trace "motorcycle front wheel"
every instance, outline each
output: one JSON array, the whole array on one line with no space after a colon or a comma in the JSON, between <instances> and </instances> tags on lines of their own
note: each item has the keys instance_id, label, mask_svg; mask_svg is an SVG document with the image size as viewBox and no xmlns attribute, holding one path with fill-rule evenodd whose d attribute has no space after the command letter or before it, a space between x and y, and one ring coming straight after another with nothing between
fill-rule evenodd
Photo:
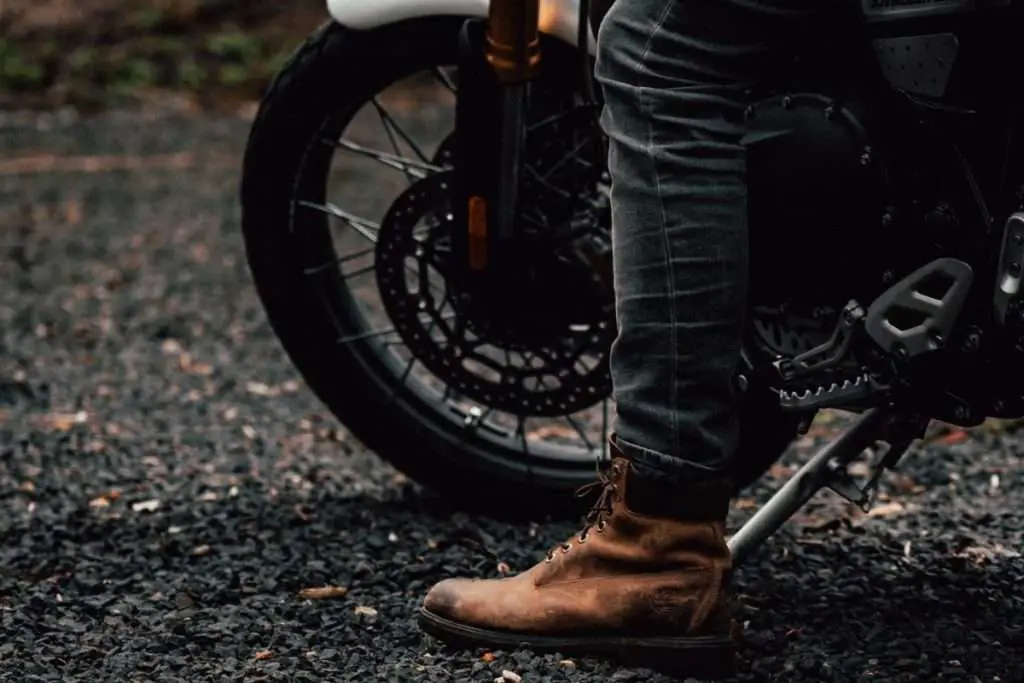
<instances>
[{"instance_id":1,"label":"motorcycle front wheel","mask_svg":"<svg viewBox=\"0 0 1024 683\"><path fill-rule=\"evenodd\" d=\"M444 174L451 172L459 17L433 17L410 20L369 31L353 31L329 22L299 48L273 82L261 104L247 143L242 180L242 228L251 275L273 330L307 385L356 438L399 470L462 509L533 518L580 512L572 491L594 479L595 462L606 456L611 411L605 361L614 318L594 325L593 347L570 359L576 370L550 370L550 377L573 378L571 389L536 386L532 395L519 385L515 400L497 390L506 375L549 372L534 367L568 358L568 352L537 353L521 340L498 346L477 370L500 378L474 379L467 363L447 377L433 330L494 328L500 321L462 320L494 306L450 306L427 327L432 300L448 296L444 274L422 266L423 237L447 210L429 203L445 187ZM771 391L748 390L741 401L741 440L735 476L739 488L753 483L781 455L796 434L797 418L780 412ZM552 40L545 47L544 74L532 97L543 110L545 97L556 99L579 91L579 65L571 47ZM563 159L548 159L545 179L557 177L567 165ZM409 309L410 291L439 292ZM533 115L536 126L555 120L550 108ZM547 149L570 133L554 127ZM411 214L403 239L390 234ZM387 299L400 289L405 302ZM440 248L430 241L427 250L436 255ZM412 282L398 275L404 267Z\"/></svg>"}]
</instances>

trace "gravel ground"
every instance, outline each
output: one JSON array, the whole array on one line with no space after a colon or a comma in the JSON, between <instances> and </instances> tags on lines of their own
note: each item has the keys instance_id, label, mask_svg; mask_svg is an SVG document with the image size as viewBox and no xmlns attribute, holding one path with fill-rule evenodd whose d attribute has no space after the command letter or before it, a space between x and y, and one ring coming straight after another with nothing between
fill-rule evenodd
<instances>
[{"instance_id":1,"label":"gravel ground","mask_svg":"<svg viewBox=\"0 0 1024 683\"><path fill-rule=\"evenodd\" d=\"M519 570L572 530L566 525L515 527L453 514L351 439L299 382L267 326L248 279L239 238L236 202L239 156L248 123L243 119L106 115L98 119L11 117L0 123L0 377L0 681L492 681L509 671L508 681L663 681L655 674L525 652L452 654L419 634L412 615L427 585L452 574L494 575L498 559ZM874 515L855 514L827 493L781 533L737 577L748 622L744 681L1024 681L1024 569L1020 555L1024 494L1018 436L1005 431L953 432L909 455L902 475L891 477ZM836 430L841 420L819 424L786 462ZM787 468L780 465L756 496L763 499ZM744 500L736 513L738 522L752 503Z\"/></svg>"}]
</instances>

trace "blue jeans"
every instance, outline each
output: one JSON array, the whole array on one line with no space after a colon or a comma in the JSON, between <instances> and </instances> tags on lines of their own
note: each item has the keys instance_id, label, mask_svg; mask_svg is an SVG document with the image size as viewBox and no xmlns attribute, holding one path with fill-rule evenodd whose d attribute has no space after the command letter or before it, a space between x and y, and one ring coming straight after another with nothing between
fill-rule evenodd
<instances>
[{"instance_id":1,"label":"blue jeans","mask_svg":"<svg viewBox=\"0 0 1024 683\"><path fill-rule=\"evenodd\" d=\"M810 34L820 0L615 0L599 29L596 74L605 102L601 123L609 138L614 272L618 334L610 355L616 412L614 429L618 446L636 464L690 479L726 475L739 437L733 382L740 354L748 276L747 200L745 179L744 116L750 86L767 87L791 74L802 36Z\"/></svg>"}]
</instances>

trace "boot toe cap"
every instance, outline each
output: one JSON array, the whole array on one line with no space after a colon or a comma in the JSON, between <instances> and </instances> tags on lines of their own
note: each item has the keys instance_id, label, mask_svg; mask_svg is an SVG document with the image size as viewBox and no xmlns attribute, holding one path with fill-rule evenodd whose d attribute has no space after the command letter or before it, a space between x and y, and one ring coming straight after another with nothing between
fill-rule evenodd
<instances>
[{"instance_id":1,"label":"boot toe cap","mask_svg":"<svg viewBox=\"0 0 1024 683\"><path fill-rule=\"evenodd\" d=\"M459 601L460 589L470 582L464 579L446 579L433 586L428 592L424 599L423 608L434 615L449 619L457 617L457 608Z\"/></svg>"}]
</instances>

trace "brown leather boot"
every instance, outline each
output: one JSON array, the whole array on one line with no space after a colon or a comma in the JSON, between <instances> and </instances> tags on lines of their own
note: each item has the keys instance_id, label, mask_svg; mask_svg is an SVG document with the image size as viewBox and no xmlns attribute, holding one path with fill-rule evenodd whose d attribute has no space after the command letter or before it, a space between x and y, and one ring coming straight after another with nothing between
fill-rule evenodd
<instances>
[{"instance_id":1,"label":"brown leather boot","mask_svg":"<svg viewBox=\"0 0 1024 683\"><path fill-rule=\"evenodd\" d=\"M524 647L537 651L610 657L624 663L695 677L729 676L735 669L735 643L726 603L732 560L723 534L731 487L726 480L694 486L669 486L661 481L638 475L626 458L616 454L609 471L591 486L601 486L601 495L580 532L527 571L512 577L486 580L448 579L430 589L419 615L423 630L453 645L499 649Z\"/></svg>"}]
</instances>

